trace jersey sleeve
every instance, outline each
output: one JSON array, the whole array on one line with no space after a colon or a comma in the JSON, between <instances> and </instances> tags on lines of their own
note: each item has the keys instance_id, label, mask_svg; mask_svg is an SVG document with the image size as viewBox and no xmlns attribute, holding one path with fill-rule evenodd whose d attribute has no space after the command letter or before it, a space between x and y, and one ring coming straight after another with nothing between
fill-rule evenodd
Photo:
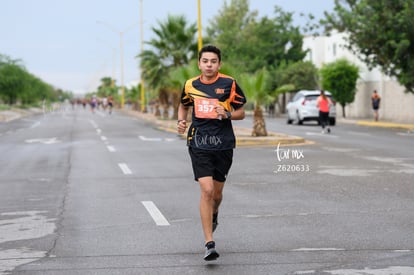
<instances>
[{"instance_id":1,"label":"jersey sleeve","mask_svg":"<svg viewBox=\"0 0 414 275\"><path fill-rule=\"evenodd\" d=\"M193 98L189 95L188 91L189 92L191 85L190 81L188 80L187 80L184 85L184 86L182 90L180 101L184 106L192 106L193 104Z\"/></svg>"},{"instance_id":2,"label":"jersey sleeve","mask_svg":"<svg viewBox=\"0 0 414 275\"><path fill-rule=\"evenodd\" d=\"M232 86L230 98L230 103L232 107L236 110L242 107L247 101L243 91L242 90L235 80L234 79Z\"/></svg>"}]
</instances>

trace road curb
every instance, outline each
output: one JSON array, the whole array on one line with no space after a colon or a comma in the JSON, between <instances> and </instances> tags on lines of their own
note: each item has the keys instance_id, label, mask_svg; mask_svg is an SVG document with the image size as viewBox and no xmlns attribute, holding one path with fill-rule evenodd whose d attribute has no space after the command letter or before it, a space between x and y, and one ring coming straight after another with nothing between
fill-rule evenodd
<instances>
[{"instance_id":1,"label":"road curb","mask_svg":"<svg viewBox=\"0 0 414 275\"><path fill-rule=\"evenodd\" d=\"M239 147L244 147L261 146L265 147L266 146L270 146L275 147L279 145L294 145L305 144L306 140L304 138L295 136L287 136L289 135L284 136L284 137L279 134L271 134L270 136L264 137L254 137L240 136L236 136L236 145Z\"/></svg>"},{"instance_id":2,"label":"road curb","mask_svg":"<svg viewBox=\"0 0 414 275\"><path fill-rule=\"evenodd\" d=\"M389 128L402 129L414 131L414 124L405 124L388 122L376 121L368 121L360 120L362 121L357 121L356 124L361 126L378 127L385 128Z\"/></svg>"}]
</instances>

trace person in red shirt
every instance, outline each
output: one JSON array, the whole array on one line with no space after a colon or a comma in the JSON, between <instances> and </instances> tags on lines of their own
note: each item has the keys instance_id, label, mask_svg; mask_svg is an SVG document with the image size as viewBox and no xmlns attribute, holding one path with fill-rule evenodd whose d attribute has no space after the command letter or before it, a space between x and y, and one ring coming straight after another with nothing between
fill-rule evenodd
<instances>
[{"instance_id":1,"label":"person in red shirt","mask_svg":"<svg viewBox=\"0 0 414 275\"><path fill-rule=\"evenodd\" d=\"M329 125L329 112L330 106L332 103L325 93L324 90L321 90L320 95L317 99L317 100L316 104L319 109L319 118L322 129L322 133L325 133L325 126L328 134L331 132Z\"/></svg>"}]
</instances>

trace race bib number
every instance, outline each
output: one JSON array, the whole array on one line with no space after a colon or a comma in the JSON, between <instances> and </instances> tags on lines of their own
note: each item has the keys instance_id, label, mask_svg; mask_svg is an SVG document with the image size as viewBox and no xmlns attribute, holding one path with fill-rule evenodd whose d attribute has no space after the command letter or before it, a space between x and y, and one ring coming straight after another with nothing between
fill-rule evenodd
<instances>
[{"instance_id":1,"label":"race bib number","mask_svg":"<svg viewBox=\"0 0 414 275\"><path fill-rule=\"evenodd\" d=\"M206 98L194 98L194 104L195 116L198 118L208 118L213 119L217 118L217 115L216 108L218 105L218 99Z\"/></svg>"}]
</instances>

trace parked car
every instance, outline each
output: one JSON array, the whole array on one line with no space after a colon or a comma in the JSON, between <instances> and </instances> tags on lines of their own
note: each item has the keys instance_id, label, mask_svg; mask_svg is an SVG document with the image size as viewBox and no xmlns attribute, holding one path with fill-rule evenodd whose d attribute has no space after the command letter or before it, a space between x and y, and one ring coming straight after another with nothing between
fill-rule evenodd
<instances>
[{"instance_id":1,"label":"parked car","mask_svg":"<svg viewBox=\"0 0 414 275\"><path fill-rule=\"evenodd\" d=\"M316 101L320 94L320 90L301 90L295 94L292 100L289 101L286 107L287 115L287 123L290 124L295 121L300 125L305 121L317 121L319 124L319 110L316 105ZM329 122L332 126L336 124L336 111L335 102L332 98L332 94L327 91L324 92L333 103L330 107L329 118Z\"/></svg>"}]
</instances>

